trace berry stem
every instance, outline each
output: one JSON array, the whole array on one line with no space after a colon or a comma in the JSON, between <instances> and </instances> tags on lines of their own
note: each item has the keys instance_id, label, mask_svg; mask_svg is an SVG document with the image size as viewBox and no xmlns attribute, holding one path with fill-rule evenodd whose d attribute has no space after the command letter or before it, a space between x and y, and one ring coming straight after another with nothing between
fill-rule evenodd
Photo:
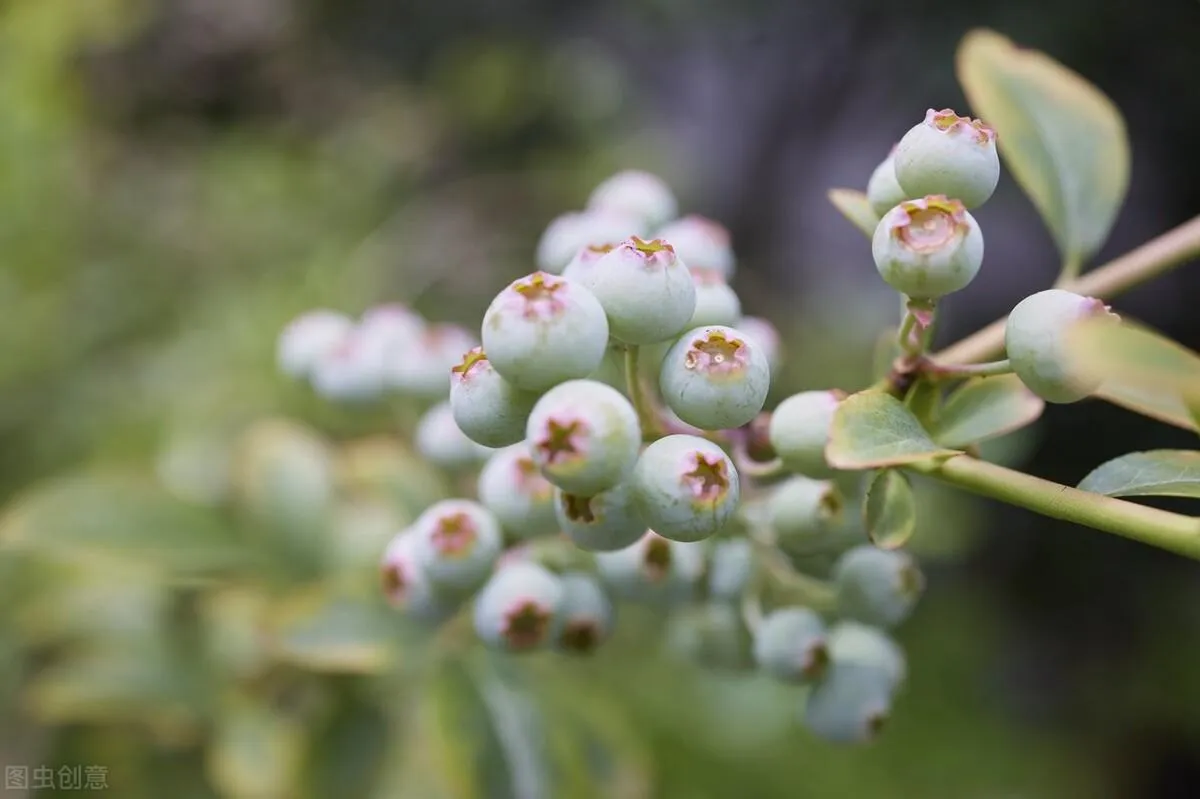
<instances>
[{"instance_id":1,"label":"berry stem","mask_svg":"<svg viewBox=\"0 0 1200 799\"><path fill-rule=\"evenodd\" d=\"M748 537L756 551L762 575L780 604L802 604L820 613L832 612L836 606L836 595L832 586L828 583L796 571L782 551L761 535L752 534Z\"/></svg>"},{"instance_id":2,"label":"berry stem","mask_svg":"<svg viewBox=\"0 0 1200 799\"><path fill-rule=\"evenodd\" d=\"M654 410L650 405L645 393L640 374L639 363L640 348L636 345L626 345L624 355L624 368L626 384L630 399L636 411L644 438L656 438L661 432Z\"/></svg>"},{"instance_id":3,"label":"berry stem","mask_svg":"<svg viewBox=\"0 0 1200 799\"><path fill-rule=\"evenodd\" d=\"M1073 253L1065 258L1062 264L1059 276L1055 284L1054 288L1066 288L1070 282L1078 279L1083 267L1083 260L1081 256Z\"/></svg>"},{"instance_id":4,"label":"berry stem","mask_svg":"<svg viewBox=\"0 0 1200 799\"><path fill-rule=\"evenodd\" d=\"M1016 471L965 455L958 455L943 461L929 461L910 464L904 468L984 496L1028 509L1046 516L1071 522L1114 534L1200 560L1200 519L1186 516L1119 499L1080 490Z\"/></svg>"},{"instance_id":5,"label":"berry stem","mask_svg":"<svg viewBox=\"0 0 1200 799\"><path fill-rule=\"evenodd\" d=\"M1009 359L973 364L950 364L942 365L927 359L919 368L920 374L927 379L934 381L954 380L975 377L984 377L1008 374L1013 371Z\"/></svg>"}]
</instances>

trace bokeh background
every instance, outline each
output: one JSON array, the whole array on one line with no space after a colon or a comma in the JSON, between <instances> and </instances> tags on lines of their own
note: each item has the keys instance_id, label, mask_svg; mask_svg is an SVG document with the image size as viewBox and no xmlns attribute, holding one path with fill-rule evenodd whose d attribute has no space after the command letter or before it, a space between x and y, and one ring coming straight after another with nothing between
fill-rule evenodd
<instances>
[{"instance_id":1,"label":"bokeh background","mask_svg":"<svg viewBox=\"0 0 1200 799\"><path fill-rule=\"evenodd\" d=\"M1082 5L1065 0L972 3L738 0L551 3L544 0L10 0L0 5L0 371L0 488L6 540L43 536L60 546L0 549L0 764L104 764L112 796L439 796L434 788L407 794L379 779L426 752L386 708L408 687L404 672L364 682L377 660L375 632L395 620L307 593L315 557L291 541L289 561L212 592L206 577L262 546L263 519L304 517L287 464L321 463L325 445L387 428L388 417L327 407L274 371L275 334L292 316L318 305L355 313L383 300L409 302L430 318L473 325L499 287L530 269L542 227L618 168L644 167L668 179L685 207L728 225L740 258L735 285L747 310L777 322L790 357L774 392L866 384L875 337L895 311L860 236L824 199L829 186L861 187L890 146L929 107L967 109L952 72L956 43L969 28L987 25L1080 71L1124 110L1133 147L1133 184L1101 262L1200 212L1199 4L1190 0ZM557 664L564 707L599 706L620 797L1194 797L1200 790L1200 572L1194 564L1124 541L922 485L923 519L913 547L928 570L929 592L899 636L909 654L912 676L885 736L866 750L828 747L800 730L787 703L756 679L655 654L653 620L632 622L594 662ZM1054 279L1054 246L1028 202L1008 179L979 216L989 249L982 276L948 306L945 341L971 331ZM1049 409L1037 427L1005 442L995 455L1040 475L1072 484L1103 460L1133 449L1192 445L1190 436L1096 403ZM1117 301L1115 306L1195 346L1198 277L1184 269ZM406 460L397 478L411 505L341 507L337 534L368 541L346 557L361 567L379 533L443 485ZM302 622L286 663L263 669L244 621L279 598ZM105 559L86 546L92 532L134 556ZM511 796L491 777L451 796ZM213 635L225 670L195 669ZM224 469L250 424L257 449ZM457 696L461 676L447 665L436 689ZM460 771L489 762L484 754L452 762ZM449 751L471 735L448 725ZM223 543L197 546L198 529Z\"/></svg>"}]
</instances>

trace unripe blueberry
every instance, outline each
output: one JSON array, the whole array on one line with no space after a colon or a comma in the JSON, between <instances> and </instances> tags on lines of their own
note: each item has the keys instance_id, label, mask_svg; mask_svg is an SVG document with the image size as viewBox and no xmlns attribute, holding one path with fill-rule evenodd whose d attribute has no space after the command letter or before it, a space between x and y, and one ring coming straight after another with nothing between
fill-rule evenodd
<instances>
[{"instance_id":1,"label":"unripe blueberry","mask_svg":"<svg viewBox=\"0 0 1200 799\"><path fill-rule=\"evenodd\" d=\"M612 631L614 620L614 609L611 601L598 580L591 575L583 572L568 572L559 577L564 591L559 614L561 620L556 643L559 650L575 654L588 654L609 638Z\"/></svg>"},{"instance_id":2,"label":"unripe blueberry","mask_svg":"<svg viewBox=\"0 0 1200 799\"><path fill-rule=\"evenodd\" d=\"M402 393L429 399L443 399L447 397L450 389L450 369L461 361L463 354L479 344L471 332L456 324L440 323L425 326L408 346L391 348L387 361L388 383Z\"/></svg>"},{"instance_id":3,"label":"unripe blueberry","mask_svg":"<svg viewBox=\"0 0 1200 799\"><path fill-rule=\"evenodd\" d=\"M974 218L957 199L948 199L942 194L902 202L883 216L875 230L872 242L872 253L878 272L892 288L914 300L934 300L965 288L978 274L984 254L983 236Z\"/></svg>"},{"instance_id":4,"label":"unripe blueberry","mask_svg":"<svg viewBox=\"0 0 1200 799\"><path fill-rule=\"evenodd\" d=\"M641 442L641 431L636 412L628 399L613 387L591 380L572 380L560 384L546 392L536 404L529 418L526 437L531 446L532 457L547 480L565 491L585 496L591 496L612 488L626 479L636 463Z\"/></svg>"},{"instance_id":5,"label":"unripe blueberry","mask_svg":"<svg viewBox=\"0 0 1200 799\"><path fill-rule=\"evenodd\" d=\"M819 615L806 607L785 607L773 611L762 618L754 637L754 658L760 669L778 679L790 682L804 683L818 679L824 674L829 660L825 624Z\"/></svg>"},{"instance_id":6,"label":"unripe blueberry","mask_svg":"<svg viewBox=\"0 0 1200 799\"><path fill-rule=\"evenodd\" d=\"M674 653L708 669L724 671L739 671L753 665L751 636L735 604L721 601L708 601L701 604L680 607L669 617L666 638L667 648Z\"/></svg>"},{"instance_id":7,"label":"unripe blueberry","mask_svg":"<svg viewBox=\"0 0 1200 799\"><path fill-rule=\"evenodd\" d=\"M883 680L889 691L896 691L907 677L907 662L903 651L891 637L876 627L851 620L840 620L829 628L827 635L827 644L830 657L833 663L877 669L882 672Z\"/></svg>"},{"instance_id":8,"label":"unripe blueberry","mask_svg":"<svg viewBox=\"0 0 1200 799\"><path fill-rule=\"evenodd\" d=\"M666 223L654 235L671 243L679 257L689 268L714 271L727 280L733 276L736 264L729 231L722 224L694 213Z\"/></svg>"},{"instance_id":9,"label":"unripe blueberry","mask_svg":"<svg viewBox=\"0 0 1200 799\"><path fill-rule=\"evenodd\" d=\"M399 303L385 303L368 309L362 314L358 327L370 337L380 339L387 354L392 355L395 350L412 347L421 335L427 324L423 317L406 305Z\"/></svg>"},{"instance_id":10,"label":"unripe blueberry","mask_svg":"<svg viewBox=\"0 0 1200 799\"><path fill-rule=\"evenodd\" d=\"M774 325L769 321L763 318L754 316L743 316L731 325L745 336L756 342L766 357L773 374L782 367L783 349L782 338Z\"/></svg>"},{"instance_id":11,"label":"unripe blueberry","mask_svg":"<svg viewBox=\"0 0 1200 799\"><path fill-rule=\"evenodd\" d=\"M634 345L657 343L675 337L686 328L696 306L696 289L688 270L669 244L661 240L646 241L632 236L588 266L577 261L570 278L577 281L596 296L607 315L610 335L619 340Z\"/></svg>"},{"instance_id":12,"label":"unripe blueberry","mask_svg":"<svg viewBox=\"0 0 1200 799\"><path fill-rule=\"evenodd\" d=\"M652 531L648 531L633 544L621 550L595 553L595 563L601 579L620 596L630 599L646 601L681 599L691 595L704 570L705 562L702 545L669 540Z\"/></svg>"},{"instance_id":13,"label":"unripe blueberry","mask_svg":"<svg viewBox=\"0 0 1200 799\"><path fill-rule=\"evenodd\" d=\"M354 329L354 322L346 315L328 309L317 309L300 315L287 324L280 333L277 343L277 363L280 370L291 377L300 378L309 376L315 365L340 344Z\"/></svg>"},{"instance_id":14,"label":"unripe blueberry","mask_svg":"<svg viewBox=\"0 0 1200 799\"><path fill-rule=\"evenodd\" d=\"M491 455L491 450L468 437L458 426L448 402L442 402L433 406L423 414L416 427L413 438L418 452L431 463L441 468L455 470L472 466Z\"/></svg>"},{"instance_id":15,"label":"unripe blueberry","mask_svg":"<svg viewBox=\"0 0 1200 799\"><path fill-rule=\"evenodd\" d=\"M736 428L748 423L763 409L770 386L770 364L758 343L732 328L720 326L694 328L680 337L663 359L659 383L663 400L684 421L702 429L713 430Z\"/></svg>"},{"instance_id":16,"label":"unripe blueberry","mask_svg":"<svg viewBox=\"0 0 1200 799\"><path fill-rule=\"evenodd\" d=\"M768 429L768 436L771 446L786 468L790 471L813 478L822 479L833 476L836 472L827 462L825 452L835 411L846 394L835 389L800 392L782 400L772 413Z\"/></svg>"},{"instance_id":17,"label":"unripe blueberry","mask_svg":"<svg viewBox=\"0 0 1200 799\"><path fill-rule=\"evenodd\" d=\"M829 743L846 744L867 743L874 739L882 729L890 714L892 705L892 693L881 671L852 664L840 664L835 661L827 670L823 678L809 691L804 707L804 723L813 734Z\"/></svg>"},{"instance_id":18,"label":"unripe blueberry","mask_svg":"<svg viewBox=\"0 0 1200 799\"><path fill-rule=\"evenodd\" d=\"M536 248L536 262L539 270L553 274L559 274L581 250L587 247L602 247L616 244L632 235L641 235L648 230L644 221L628 213L606 209L568 212L553 219L544 230Z\"/></svg>"},{"instance_id":19,"label":"unripe blueberry","mask_svg":"<svg viewBox=\"0 0 1200 799\"><path fill-rule=\"evenodd\" d=\"M716 541L710 553L708 571L708 594L711 598L730 601L740 598L750 580L754 565L752 546L747 539L739 537Z\"/></svg>"},{"instance_id":20,"label":"unripe blueberry","mask_svg":"<svg viewBox=\"0 0 1200 799\"><path fill-rule=\"evenodd\" d=\"M836 486L831 482L795 475L772 487L767 500L767 521L776 534L779 545L791 554L799 556L817 554L836 548L841 537L839 526L841 520L843 503Z\"/></svg>"},{"instance_id":21,"label":"unripe blueberry","mask_svg":"<svg viewBox=\"0 0 1200 799\"><path fill-rule=\"evenodd\" d=\"M624 170L613 175L600 183L593 191L587 201L588 209L623 213L640 219L652 230L678 215L677 199L665 182L657 176L641 170Z\"/></svg>"},{"instance_id":22,"label":"unripe blueberry","mask_svg":"<svg viewBox=\"0 0 1200 799\"><path fill-rule=\"evenodd\" d=\"M520 390L504 379L492 366L482 348L477 347L470 350L451 371L450 404L455 421L460 429L475 442L488 447L508 446L523 440L528 417L538 397L536 393Z\"/></svg>"},{"instance_id":23,"label":"unripe blueberry","mask_svg":"<svg viewBox=\"0 0 1200 799\"><path fill-rule=\"evenodd\" d=\"M909 197L897 180L894 165L895 146L887 158L874 169L868 181L866 193L869 204L877 217L881 217L891 209Z\"/></svg>"},{"instance_id":24,"label":"unripe blueberry","mask_svg":"<svg viewBox=\"0 0 1200 799\"><path fill-rule=\"evenodd\" d=\"M843 553L833 568L833 579L836 591L838 612L844 618L883 628L894 627L908 617L924 590L925 580L915 561L908 553L898 550L886 550L867 545L852 548Z\"/></svg>"},{"instance_id":25,"label":"unripe blueberry","mask_svg":"<svg viewBox=\"0 0 1200 799\"><path fill-rule=\"evenodd\" d=\"M924 120L909 130L896 146L894 154L895 176L907 196L913 198L931 195L942 195L959 200L968 209L979 207L990 198L998 184L1000 169L995 132L979 120L959 116L951 109L935 110L929 109Z\"/></svg>"},{"instance_id":26,"label":"unripe blueberry","mask_svg":"<svg viewBox=\"0 0 1200 799\"><path fill-rule=\"evenodd\" d=\"M414 618L424 621L437 619L453 605L441 599L428 579L420 562L416 534L412 527L399 532L387 545L381 561L381 577L383 592L389 605Z\"/></svg>"},{"instance_id":27,"label":"unripe blueberry","mask_svg":"<svg viewBox=\"0 0 1200 799\"><path fill-rule=\"evenodd\" d=\"M692 542L704 539L720 531L732 517L740 503L740 486L738 473L728 455L716 444L692 435L668 435L648 445L639 458L631 481L635 508L645 524L661 536L677 541Z\"/></svg>"},{"instance_id":28,"label":"unripe blueberry","mask_svg":"<svg viewBox=\"0 0 1200 799\"><path fill-rule=\"evenodd\" d=\"M1066 349L1066 336L1071 326L1082 320L1093 317L1105 317L1115 322L1119 318L1100 300L1082 296L1065 290L1051 289L1031 295L1020 302L1010 313L1006 323L1005 342L1008 356L1014 372L1029 389L1048 402L1064 404L1082 400L1099 388L1102 381L1073 368Z\"/></svg>"},{"instance_id":29,"label":"unripe blueberry","mask_svg":"<svg viewBox=\"0 0 1200 799\"><path fill-rule=\"evenodd\" d=\"M523 442L494 452L480 471L477 482L477 492L480 502L494 514L504 531L514 538L525 539L551 534L559 529L554 502L554 487L541 473L533 459L528 445Z\"/></svg>"},{"instance_id":30,"label":"unripe blueberry","mask_svg":"<svg viewBox=\"0 0 1200 799\"><path fill-rule=\"evenodd\" d=\"M592 245L581 248L562 271L561 276L569 280L578 281L590 271L594 265L621 243L620 241L614 244ZM621 239L625 241L629 239Z\"/></svg>"},{"instance_id":31,"label":"unripe blueberry","mask_svg":"<svg viewBox=\"0 0 1200 799\"><path fill-rule=\"evenodd\" d=\"M314 391L323 398L331 401L353 403L374 401L382 395L385 385L385 364L382 351L357 328L343 337L336 346L326 351L311 367L310 380Z\"/></svg>"},{"instance_id":32,"label":"unripe blueberry","mask_svg":"<svg viewBox=\"0 0 1200 799\"><path fill-rule=\"evenodd\" d=\"M494 515L480 504L463 498L439 501L425 510L412 524L417 537L418 557L427 576L434 585L456 590L471 589L485 578L492 569L502 550L503 542L499 524Z\"/></svg>"},{"instance_id":33,"label":"unripe blueberry","mask_svg":"<svg viewBox=\"0 0 1200 799\"><path fill-rule=\"evenodd\" d=\"M540 392L567 380L585 377L599 366L607 348L609 337L608 321L602 306L592 293L576 283L540 271L511 283L494 299L484 314L482 325L482 344L494 369L516 387L524 390Z\"/></svg>"},{"instance_id":34,"label":"unripe blueberry","mask_svg":"<svg viewBox=\"0 0 1200 799\"><path fill-rule=\"evenodd\" d=\"M487 581L475 599L473 621L477 635L488 646L508 652L526 652L543 648L557 639L564 594L562 582L553 572L531 561L516 561L496 570Z\"/></svg>"},{"instance_id":35,"label":"unripe blueberry","mask_svg":"<svg viewBox=\"0 0 1200 799\"><path fill-rule=\"evenodd\" d=\"M692 268L691 273L695 288L696 299L694 312L687 327L692 328L711 325L732 327L742 317L742 310L740 298L721 274L713 270Z\"/></svg>"},{"instance_id":36,"label":"unripe blueberry","mask_svg":"<svg viewBox=\"0 0 1200 799\"><path fill-rule=\"evenodd\" d=\"M622 483L613 488L590 497L563 492L559 489L555 494L555 507L557 520L562 531L581 549L595 552L620 550L631 545L645 533L646 525L640 519L634 509L630 484Z\"/></svg>"}]
</instances>

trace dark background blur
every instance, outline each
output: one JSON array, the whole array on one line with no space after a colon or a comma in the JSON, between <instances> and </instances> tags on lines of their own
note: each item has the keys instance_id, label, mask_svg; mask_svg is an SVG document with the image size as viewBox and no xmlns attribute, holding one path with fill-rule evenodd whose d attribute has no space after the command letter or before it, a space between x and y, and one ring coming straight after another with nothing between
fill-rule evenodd
<instances>
[{"instance_id":1,"label":"dark background blur","mask_svg":"<svg viewBox=\"0 0 1200 799\"><path fill-rule=\"evenodd\" d=\"M0 7L0 296L6 309L0 363L0 483L6 496L82 462L147 459L175 427L220 409L271 411L279 403L269 364L274 331L293 314L319 304L354 312L385 298L412 301L428 314L471 324L507 276L529 271L533 244L550 217L581 204L592 184L621 167L657 171L675 187L685 209L711 216L730 227L740 263L735 284L746 308L779 324L793 356L778 392L863 381L870 342L894 311L861 237L824 199L829 186L863 187L874 165L928 107L967 109L952 69L956 43L970 27L987 26L1058 59L1109 93L1126 117L1133 153L1132 188L1100 263L1200 212L1200 3L1190 0L1087 4L1064 0L997 2L768 1L522 2L379 0L11 0ZM989 504L965 516L980 534L962 557L930 560L931 590L909 627L917 640L986 629L987 647L970 635L939 641L940 648L981 652L967 678L939 672L913 649L914 693L902 714L953 717L955 708L935 707L939 683L962 681L972 709L1063 749L1055 789L1016 782L993 796L1200 796L1200 570L1192 563L1108 536ZM946 343L993 319L1056 275L1055 249L1030 204L1006 174L995 198L978 214L989 248L981 278L948 305ZM1098 403L1050 408L1015 462L1034 473L1072 484L1099 462L1129 450L1194 445L1194 437ZM1195 268L1134 291L1114 305L1194 346L1200 338ZM956 766L984 768L987 745L964 752ZM953 764L928 751L929 781ZM923 771L922 752L912 752L903 769ZM927 733L930 747L960 745ZM1013 764L1029 763L1006 738ZM969 718L954 735L971 736Z\"/></svg>"}]
</instances>

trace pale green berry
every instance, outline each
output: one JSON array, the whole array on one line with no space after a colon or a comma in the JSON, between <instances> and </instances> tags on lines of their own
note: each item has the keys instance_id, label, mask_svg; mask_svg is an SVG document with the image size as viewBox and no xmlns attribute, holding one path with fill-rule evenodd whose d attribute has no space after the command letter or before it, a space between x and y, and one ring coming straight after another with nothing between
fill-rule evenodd
<instances>
[{"instance_id":1,"label":"pale green berry","mask_svg":"<svg viewBox=\"0 0 1200 799\"><path fill-rule=\"evenodd\" d=\"M861 667L878 669L889 691L896 691L907 678L907 661L902 649L890 636L878 628L861 622L842 619L828 629L826 640L830 658L833 662L844 665L852 664Z\"/></svg>"},{"instance_id":2,"label":"pale green berry","mask_svg":"<svg viewBox=\"0 0 1200 799\"><path fill-rule=\"evenodd\" d=\"M622 549L631 545L645 533L646 525L640 519L634 509L631 488L628 483L621 483L613 488L590 497L556 491L555 498L556 517L562 531L581 549L596 552Z\"/></svg>"},{"instance_id":3,"label":"pale green berry","mask_svg":"<svg viewBox=\"0 0 1200 799\"><path fill-rule=\"evenodd\" d=\"M714 220L695 214L690 214L667 223L656 231L655 236L671 243L680 259L691 269L712 270L727 280L733 277L736 263L728 229Z\"/></svg>"},{"instance_id":4,"label":"pale green berry","mask_svg":"<svg viewBox=\"0 0 1200 799\"><path fill-rule=\"evenodd\" d=\"M867 545L852 548L843 553L833 568L833 580L836 592L838 612L844 618L879 627L892 628L908 617L925 589L925 578L911 555L903 551L882 549Z\"/></svg>"},{"instance_id":5,"label":"pale green berry","mask_svg":"<svg viewBox=\"0 0 1200 799\"><path fill-rule=\"evenodd\" d=\"M750 542L745 538L738 537L716 541L710 553L708 571L708 594L711 598L730 601L740 598L750 581L754 566L753 549Z\"/></svg>"},{"instance_id":6,"label":"pale green berry","mask_svg":"<svg viewBox=\"0 0 1200 799\"><path fill-rule=\"evenodd\" d=\"M616 247L621 241L612 244L590 245L579 250L572 259L561 272L561 276L572 281L581 281L582 277L588 274L593 266Z\"/></svg>"},{"instance_id":7,"label":"pale green berry","mask_svg":"<svg viewBox=\"0 0 1200 799\"><path fill-rule=\"evenodd\" d=\"M894 165L895 146L887 158L874 169L868 181L866 192L868 201L876 217L881 217L898 204L910 197L900 185L896 177Z\"/></svg>"},{"instance_id":8,"label":"pale green berry","mask_svg":"<svg viewBox=\"0 0 1200 799\"><path fill-rule=\"evenodd\" d=\"M902 202L883 216L875 230L872 241L872 253L879 274L892 288L914 300L932 301L965 288L978 274L984 254L984 240L977 222L958 200L938 194Z\"/></svg>"},{"instance_id":9,"label":"pale green berry","mask_svg":"<svg viewBox=\"0 0 1200 799\"><path fill-rule=\"evenodd\" d=\"M432 407L422 415L414 432L414 443L418 452L431 463L439 467L450 470L462 469L473 466L491 455L493 450L469 438L459 427L455 419L449 402L441 402Z\"/></svg>"},{"instance_id":10,"label":"pale green berry","mask_svg":"<svg viewBox=\"0 0 1200 799\"><path fill-rule=\"evenodd\" d=\"M617 595L631 600L655 602L685 599L693 595L705 568L705 557L702 545L670 540L648 530L633 544L621 550L595 553L595 563L600 577Z\"/></svg>"},{"instance_id":11,"label":"pale green berry","mask_svg":"<svg viewBox=\"0 0 1200 799\"><path fill-rule=\"evenodd\" d=\"M753 665L752 638L736 605L729 602L711 600L700 604L681 607L669 616L665 643L669 651L707 669L722 671L740 671Z\"/></svg>"},{"instance_id":12,"label":"pale green berry","mask_svg":"<svg viewBox=\"0 0 1200 799\"><path fill-rule=\"evenodd\" d=\"M1048 402L1063 404L1080 401L1098 389L1102 381L1072 365L1067 353L1067 335L1072 326L1085 319L1101 317L1116 323L1118 319L1101 300L1058 289L1049 289L1024 298L1011 312L1006 322L1005 341L1007 353L1014 372L1029 389Z\"/></svg>"},{"instance_id":13,"label":"pale green berry","mask_svg":"<svg viewBox=\"0 0 1200 799\"><path fill-rule=\"evenodd\" d=\"M800 556L818 554L837 548L843 536L840 525L842 520L843 501L834 483L795 475L771 487L767 500L767 522L775 534L779 545L793 555Z\"/></svg>"},{"instance_id":14,"label":"pale green berry","mask_svg":"<svg viewBox=\"0 0 1200 799\"><path fill-rule=\"evenodd\" d=\"M385 549L381 563L381 579L383 592L388 604L411 618L427 622L438 621L450 615L458 606L457 598L438 591L426 574L419 557L418 537L414 528L410 527L401 531L392 538Z\"/></svg>"},{"instance_id":15,"label":"pale green berry","mask_svg":"<svg viewBox=\"0 0 1200 799\"><path fill-rule=\"evenodd\" d=\"M393 302L379 305L367 309L360 318L358 328L371 339L377 342L384 355L385 359L389 361L416 346L429 324L422 316L405 304Z\"/></svg>"},{"instance_id":16,"label":"pale green berry","mask_svg":"<svg viewBox=\"0 0 1200 799\"><path fill-rule=\"evenodd\" d=\"M896 145L894 156L895 177L909 198L942 195L959 200L968 210L980 206L991 197L999 181L1000 167L995 131L979 120L959 116L951 109L935 110L929 109L924 120L909 130Z\"/></svg>"},{"instance_id":17,"label":"pale green berry","mask_svg":"<svg viewBox=\"0 0 1200 799\"><path fill-rule=\"evenodd\" d=\"M558 637L565 591L559 577L544 567L530 561L515 561L498 568L487 581L475 599L473 617L476 634L486 645L504 651L516 653L534 651L548 646Z\"/></svg>"},{"instance_id":18,"label":"pale green berry","mask_svg":"<svg viewBox=\"0 0 1200 799\"><path fill-rule=\"evenodd\" d=\"M323 398L334 402L347 403L362 403L378 400L385 391L385 364L382 352L373 341L356 328L340 339L336 346L324 352L311 367L309 378L314 391Z\"/></svg>"},{"instance_id":19,"label":"pale green berry","mask_svg":"<svg viewBox=\"0 0 1200 799\"><path fill-rule=\"evenodd\" d=\"M536 263L539 270L553 274L560 274L582 249L589 247L601 247L614 245L633 235L641 235L649 229L643 220L628 213L605 209L567 212L553 219L546 227L537 245L536 252Z\"/></svg>"},{"instance_id":20,"label":"pale green berry","mask_svg":"<svg viewBox=\"0 0 1200 799\"><path fill-rule=\"evenodd\" d=\"M413 524L417 538L418 558L428 578L436 586L459 590L469 590L481 582L492 569L502 550L503 540L499 522L491 512L478 503L463 499L440 500L420 514Z\"/></svg>"},{"instance_id":21,"label":"pale green berry","mask_svg":"<svg viewBox=\"0 0 1200 799\"><path fill-rule=\"evenodd\" d=\"M451 369L450 404L455 422L462 431L475 442L488 447L508 446L523 440L528 417L539 397L537 393L520 390L504 379L492 366L482 348L476 347L465 354L461 362Z\"/></svg>"},{"instance_id":22,"label":"pale green berry","mask_svg":"<svg viewBox=\"0 0 1200 799\"><path fill-rule=\"evenodd\" d=\"M772 412L768 428L768 439L777 456L789 471L817 479L831 478L836 472L827 462L825 452L835 411L845 396L844 392L835 389L802 391L785 399Z\"/></svg>"},{"instance_id":23,"label":"pale green berry","mask_svg":"<svg viewBox=\"0 0 1200 799\"><path fill-rule=\"evenodd\" d=\"M648 445L639 457L631 480L635 507L646 526L667 539L689 542L705 539L723 529L736 511L740 501L740 486L738 473L728 455L716 444L695 436L679 434L666 436Z\"/></svg>"},{"instance_id":24,"label":"pale green berry","mask_svg":"<svg viewBox=\"0 0 1200 799\"><path fill-rule=\"evenodd\" d=\"M318 309L301 314L284 327L277 340L277 363L280 370L291 377L300 378L308 377L316 364L337 347L355 328L354 322L346 315L327 309Z\"/></svg>"},{"instance_id":25,"label":"pale green berry","mask_svg":"<svg viewBox=\"0 0 1200 799\"><path fill-rule=\"evenodd\" d=\"M589 654L610 637L613 628L615 613L612 602L598 580L591 575L583 572L568 572L559 577L564 591L559 613L560 622L556 643L558 650L572 654Z\"/></svg>"},{"instance_id":26,"label":"pale green berry","mask_svg":"<svg viewBox=\"0 0 1200 799\"><path fill-rule=\"evenodd\" d=\"M730 327L708 326L694 329L681 336L668 352L661 365L659 385L663 400L684 422L706 430L732 429L748 423L763 409L770 387L770 364L758 343Z\"/></svg>"},{"instance_id":27,"label":"pale green berry","mask_svg":"<svg viewBox=\"0 0 1200 799\"><path fill-rule=\"evenodd\" d=\"M587 201L588 209L621 213L641 219L652 230L678 215L678 206L674 194L662 179L648 172L630 169L619 172L602 181L593 191Z\"/></svg>"},{"instance_id":28,"label":"pale green berry","mask_svg":"<svg viewBox=\"0 0 1200 799\"><path fill-rule=\"evenodd\" d=\"M460 362L464 354L479 343L472 333L459 325L446 323L438 323L425 326L413 341L404 347L390 346L387 355L387 380L390 386L402 393L429 399L445 399L450 392L450 369Z\"/></svg>"},{"instance_id":29,"label":"pale green berry","mask_svg":"<svg viewBox=\"0 0 1200 799\"><path fill-rule=\"evenodd\" d=\"M835 744L862 744L870 742L878 736L891 713L893 695L882 672L878 669L834 662L808 693L804 706L803 718L805 725L816 737Z\"/></svg>"},{"instance_id":30,"label":"pale green berry","mask_svg":"<svg viewBox=\"0 0 1200 799\"><path fill-rule=\"evenodd\" d=\"M577 283L542 272L538 272L511 283L493 300L484 314L482 325L482 343L493 368L518 389L541 392L568 380L585 377L598 367L606 352L609 339L608 321L602 306L592 293Z\"/></svg>"},{"instance_id":31,"label":"pale green berry","mask_svg":"<svg viewBox=\"0 0 1200 799\"><path fill-rule=\"evenodd\" d=\"M679 335L687 326L695 307L696 290L688 270L676 256L670 245L660 240L646 241L637 237L632 237L613 248L593 263L585 265L580 261L575 262L570 277L588 289L597 298L607 314L610 334L620 341L634 345L651 344L664 341Z\"/></svg>"},{"instance_id":32,"label":"pale green berry","mask_svg":"<svg viewBox=\"0 0 1200 799\"><path fill-rule=\"evenodd\" d=\"M709 269L692 268L691 273L695 288L695 307L687 327L692 328L711 325L732 327L742 316L742 308L740 298L719 272Z\"/></svg>"},{"instance_id":33,"label":"pale green berry","mask_svg":"<svg viewBox=\"0 0 1200 799\"><path fill-rule=\"evenodd\" d=\"M754 636L754 657L758 667L775 678L788 682L805 683L818 679L824 674L829 660L825 625L821 617L811 609L803 607L785 607L774 610L762 618Z\"/></svg>"},{"instance_id":34,"label":"pale green berry","mask_svg":"<svg viewBox=\"0 0 1200 799\"><path fill-rule=\"evenodd\" d=\"M763 318L754 316L743 316L731 326L758 344L760 350L765 354L773 375L783 366L783 345L782 338L777 328L769 321Z\"/></svg>"},{"instance_id":35,"label":"pale green berry","mask_svg":"<svg viewBox=\"0 0 1200 799\"><path fill-rule=\"evenodd\" d=\"M637 414L629 400L612 386L591 380L572 380L560 384L546 392L536 404L528 420L526 437L531 447L532 457L547 480L565 491L585 496L591 496L612 488L628 478L637 460L642 436Z\"/></svg>"},{"instance_id":36,"label":"pale green berry","mask_svg":"<svg viewBox=\"0 0 1200 799\"><path fill-rule=\"evenodd\" d=\"M527 539L554 533L559 530L554 501L554 487L541 473L533 459L528 445L523 442L496 451L483 466L477 479L477 492L480 502L494 514L504 531L512 538Z\"/></svg>"}]
</instances>

